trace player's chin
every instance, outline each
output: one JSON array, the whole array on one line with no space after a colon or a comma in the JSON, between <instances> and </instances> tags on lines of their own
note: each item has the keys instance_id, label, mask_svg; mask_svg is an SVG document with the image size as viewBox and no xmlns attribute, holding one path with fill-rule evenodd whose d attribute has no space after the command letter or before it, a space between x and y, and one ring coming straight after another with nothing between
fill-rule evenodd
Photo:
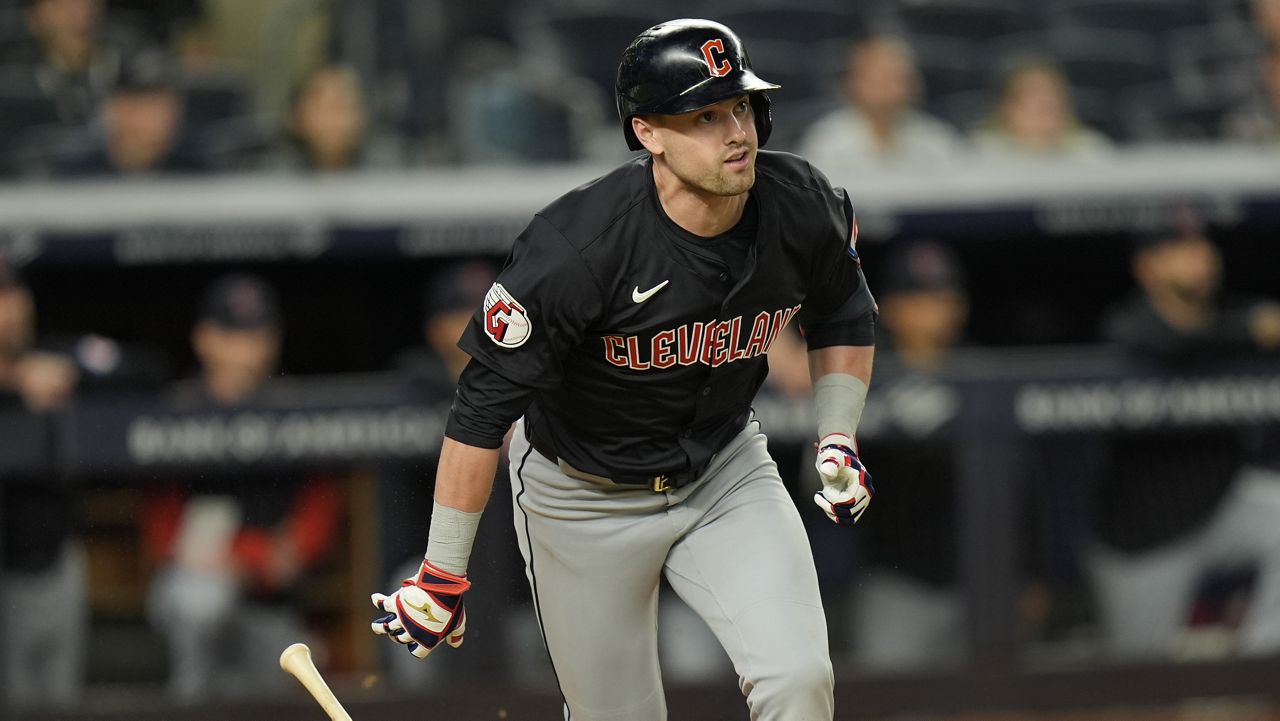
<instances>
[{"instance_id":1,"label":"player's chin","mask_svg":"<svg viewBox=\"0 0 1280 721\"><path fill-rule=\"evenodd\" d=\"M727 172L722 175L720 186L722 190L722 195L732 196L747 192L753 187L755 178L754 167L749 167L744 170L739 172Z\"/></svg>"}]
</instances>

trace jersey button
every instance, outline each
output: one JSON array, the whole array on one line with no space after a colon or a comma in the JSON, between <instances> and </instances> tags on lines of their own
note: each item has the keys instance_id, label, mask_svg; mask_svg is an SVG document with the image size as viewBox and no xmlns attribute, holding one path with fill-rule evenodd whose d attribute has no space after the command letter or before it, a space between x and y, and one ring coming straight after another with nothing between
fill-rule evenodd
<instances>
[{"instance_id":1,"label":"jersey button","mask_svg":"<svg viewBox=\"0 0 1280 721\"><path fill-rule=\"evenodd\" d=\"M682 431L680 435L684 438L690 438L692 435L692 431L687 429L683 431Z\"/></svg>"},{"instance_id":2,"label":"jersey button","mask_svg":"<svg viewBox=\"0 0 1280 721\"><path fill-rule=\"evenodd\" d=\"M703 396L707 396L710 395L711 391L712 390L710 386L704 386L701 392Z\"/></svg>"},{"instance_id":3,"label":"jersey button","mask_svg":"<svg viewBox=\"0 0 1280 721\"><path fill-rule=\"evenodd\" d=\"M722 272L719 276L719 280L722 282L726 282L730 279L729 278L728 274Z\"/></svg>"}]
</instances>

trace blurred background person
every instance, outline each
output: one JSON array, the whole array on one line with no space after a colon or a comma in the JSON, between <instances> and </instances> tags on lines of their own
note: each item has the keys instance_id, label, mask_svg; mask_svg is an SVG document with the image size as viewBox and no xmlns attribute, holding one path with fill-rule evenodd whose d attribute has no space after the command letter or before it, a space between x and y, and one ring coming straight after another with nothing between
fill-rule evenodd
<instances>
[{"instance_id":1,"label":"blurred background person","mask_svg":"<svg viewBox=\"0 0 1280 721\"><path fill-rule=\"evenodd\" d=\"M841 166L858 170L912 167L936 167L954 160L962 147L962 137L948 124L917 109L924 90L909 45L899 38L881 35L855 42L849 49L842 87L845 105L821 117L806 130L800 142L799 153L832 172Z\"/></svg>"},{"instance_id":2,"label":"blurred background person","mask_svg":"<svg viewBox=\"0 0 1280 721\"><path fill-rule=\"evenodd\" d=\"M457 342L496 278L494 265L484 260L468 260L443 264L426 284L422 293L422 307L421 342L403 350L392 361L393 369L405 374L414 382L423 384L433 398L452 396L458 378L470 359L469 355L457 347Z\"/></svg>"},{"instance_id":3,"label":"blurred background person","mask_svg":"<svg viewBox=\"0 0 1280 721\"><path fill-rule=\"evenodd\" d=\"M1249 6L1253 29L1259 34L1267 46L1273 50L1280 50L1280 0L1252 0Z\"/></svg>"},{"instance_id":4,"label":"blurred background person","mask_svg":"<svg viewBox=\"0 0 1280 721\"><path fill-rule=\"evenodd\" d=\"M130 56L121 67L109 95L102 104L101 125L87 128L78 142L62 150L53 161L53 174L64 177L113 176L136 176L159 173L196 173L208 169L206 161L183 133L184 105L171 57L162 52L148 49Z\"/></svg>"},{"instance_id":5,"label":"blurred background person","mask_svg":"<svg viewBox=\"0 0 1280 721\"><path fill-rule=\"evenodd\" d=\"M158 567L148 593L147 616L167 641L170 665L169 691L178 701L195 702L217 696L240 696L289 688L289 680L276 666L280 649L309 636L300 610L306 573L320 565L331 551L341 520L341 491L335 480L325 475L240 469L202 473L198 477L152 487L142 521L145 547ZM191 341L199 366L198 376L173 388L172 409L180 411L230 411L251 406L267 394L279 361L282 339L282 320L273 289L256 277L236 274L219 278L206 291Z\"/></svg>"},{"instance_id":6,"label":"blurred background person","mask_svg":"<svg viewBox=\"0 0 1280 721\"><path fill-rule=\"evenodd\" d=\"M25 0L25 16L27 37L0 50L0 61L10 73L9 82L24 81L25 86L50 102L55 119L64 122L85 122L96 112L97 104L111 88L123 58L141 41L137 34L118 23L108 25L105 21L103 2L99 0Z\"/></svg>"},{"instance_id":7,"label":"blurred background person","mask_svg":"<svg viewBox=\"0 0 1280 721\"><path fill-rule=\"evenodd\" d=\"M1280 46L1273 46L1258 61L1257 68L1260 79L1255 96L1227 114L1223 121L1222 136L1227 139L1280 147Z\"/></svg>"},{"instance_id":8,"label":"blurred background person","mask_svg":"<svg viewBox=\"0 0 1280 721\"><path fill-rule=\"evenodd\" d=\"M1239 627L1229 646L1244 653L1260 654L1280 652L1280 524L1280 440L1272 429L1252 449L1243 447L1240 429L1173 429L1108 435L1104 469L1094 493L1094 542L1087 557L1106 642L1113 653L1123 656L1162 656L1190 650L1188 630L1197 600L1215 574L1234 575L1251 600L1239 618L1216 619L1222 625ZM1182 216L1172 229L1138 239L1131 261L1137 292L1107 313L1104 336L1150 372L1209 372L1260 352L1274 354L1280 346L1280 304L1222 293L1222 260L1218 249L1194 219Z\"/></svg>"},{"instance_id":9,"label":"blurred background person","mask_svg":"<svg viewBox=\"0 0 1280 721\"><path fill-rule=\"evenodd\" d=\"M318 67L304 77L292 96L285 136L263 158L261 168L270 171L279 170L303 173L326 173L364 169L393 168L402 165L403 151L389 136L377 133L371 126L364 93L359 77L352 68L338 64L326 64Z\"/></svg>"},{"instance_id":10,"label":"blurred background person","mask_svg":"<svg viewBox=\"0 0 1280 721\"><path fill-rule=\"evenodd\" d=\"M877 518L864 517L859 540L865 565L852 594L852 646L856 663L866 669L903 671L956 663L964 658L967 643L965 607L958 585L955 493L951 446L944 429L959 407L957 392L937 379L948 368L954 349L964 343L969 307L964 271L954 253L939 242L911 238L891 244L884 258L873 266L879 314L877 322L877 391L895 433L860 443L878 459Z\"/></svg>"},{"instance_id":11,"label":"blurred background person","mask_svg":"<svg viewBox=\"0 0 1280 721\"><path fill-rule=\"evenodd\" d=\"M122 60L137 44L138 38L118 23L106 24L101 0L25 0L22 13L3 16L16 24L25 21L25 28L15 27L0 30L0 50L0 175L20 175L29 172L31 166L42 161L44 149L91 120L114 83Z\"/></svg>"},{"instance_id":12,"label":"blurred background person","mask_svg":"<svg viewBox=\"0 0 1280 721\"><path fill-rule=\"evenodd\" d=\"M1096 159L1105 157L1112 151L1112 145L1105 135L1082 124L1074 109L1067 78L1055 64L1047 60L1036 59L1019 62L1006 74L997 104L990 118L973 133L972 144L978 153L992 158L1077 159Z\"/></svg>"},{"instance_id":13,"label":"blurred background person","mask_svg":"<svg viewBox=\"0 0 1280 721\"><path fill-rule=\"evenodd\" d=\"M77 537L76 495L66 481L43 473L35 477L5 477L0 484L3 532L3 615L5 691L16 705L72 705L81 699L84 684L86 648L89 626L87 569L84 551ZM38 350L35 345L35 304L30 290L0 256L0 413L17 412L37 414L28 422L39 423L44 414L60 411L69 404L79 378L74 362L61 354Z\"/></svg>"}]
</instances>

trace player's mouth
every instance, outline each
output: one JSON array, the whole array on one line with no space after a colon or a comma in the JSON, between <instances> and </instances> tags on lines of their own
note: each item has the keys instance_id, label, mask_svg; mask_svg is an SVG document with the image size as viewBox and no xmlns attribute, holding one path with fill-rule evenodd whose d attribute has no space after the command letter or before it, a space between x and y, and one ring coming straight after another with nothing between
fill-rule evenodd
<instances>
[{"instance_id":1,"label":"player's mouth","mask_svg":"<svg viewBox=\"0 0 1280 721\"><path fill-rule=\"evenodd\" d=\"M742 169L747 167L751 160L751 152L747 147L729 156L724 162L731 169Z\"/></svg>"}]
</instances>

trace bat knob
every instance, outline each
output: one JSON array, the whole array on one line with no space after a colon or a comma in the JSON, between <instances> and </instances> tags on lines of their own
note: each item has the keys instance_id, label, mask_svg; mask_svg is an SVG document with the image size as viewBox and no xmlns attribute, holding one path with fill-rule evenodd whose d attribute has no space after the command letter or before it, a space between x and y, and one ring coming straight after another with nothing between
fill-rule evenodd
<instances>
[{"instance_id":1,"label":"bat knob","mask_svg":"<svg viewBox=\"0 0 1280 721\"><path fill-rule=\"evenodd\" d=\"M309 647L304 643L299 642L291 645L282 651L279 660L279 664L283 670L290 671L291 659L297 656L310 657L311 653Z\"/></svg>"}]
</instances>

